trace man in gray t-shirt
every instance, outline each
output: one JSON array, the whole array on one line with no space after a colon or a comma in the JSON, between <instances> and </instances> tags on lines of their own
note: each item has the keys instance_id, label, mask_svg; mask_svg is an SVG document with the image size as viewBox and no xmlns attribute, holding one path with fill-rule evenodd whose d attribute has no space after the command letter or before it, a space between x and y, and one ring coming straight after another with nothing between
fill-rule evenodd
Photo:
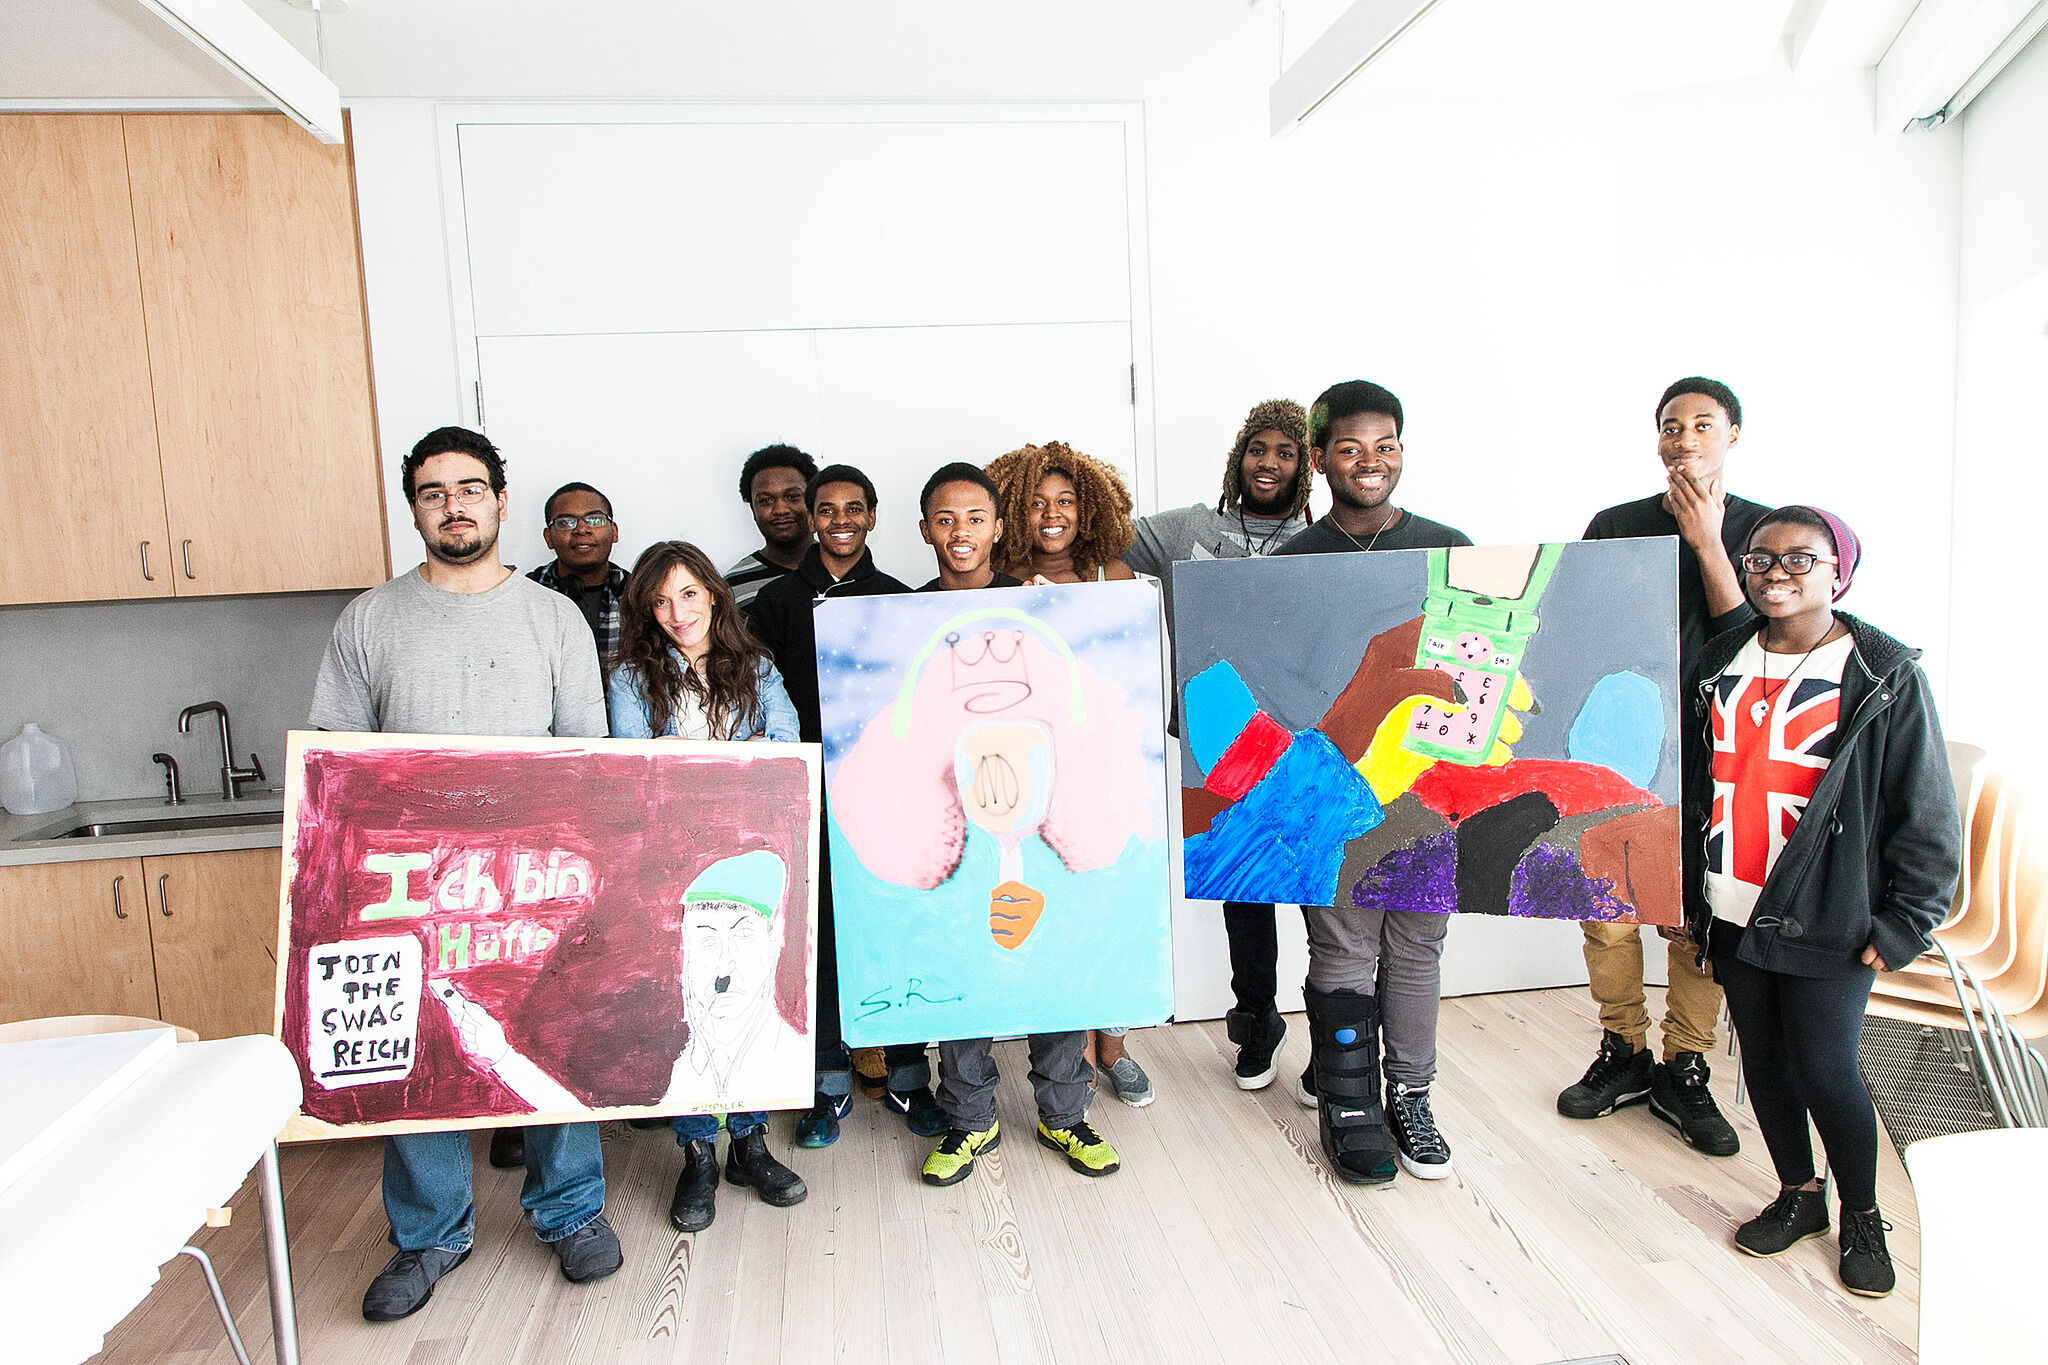
<instances>
[{"instance_id":1,"label":"man in gray t-shirt","mask_svg":"<svg viewBox=\"0 0 2048 1365\"><path fill-rule=\"evenodd\" d=\"M449 426L423 437L404 462L401 482L427 557L418 568L353 600L338 621L317 677L310 724L326 730L473 735L602 737L607 734L606 713L591 629L571 602L501 563L497 534L507 506L502 460L487 438ZM470 1141L466 1130L390 1136L384 1152L383 1197L396 1254L366 1290L362 1313L373 1322L406 1317L427 1302L435 1282L466 1259L474 1234ZM520 1198L530 1225L556 1251L564 1278L580 1283L612 1274L623 1262L618 1240L602 1214L605 1191L597 1126L589 1123L528 1126L522 1145L527 1178Z\"/></svg>"}]
</instances>

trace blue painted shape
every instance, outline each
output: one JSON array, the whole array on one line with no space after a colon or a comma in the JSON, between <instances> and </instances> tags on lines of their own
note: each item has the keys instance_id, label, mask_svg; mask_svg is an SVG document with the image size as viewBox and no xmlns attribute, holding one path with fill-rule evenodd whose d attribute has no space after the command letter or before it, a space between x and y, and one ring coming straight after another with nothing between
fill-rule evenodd
<instances>
[{"instance_id":1,"label":"blue painted shape","mask_svg":"<svg viewBox=\"0 0 2048 1365\"><path fill-rule=\"evenodd\" d=\"M1349 1046L1357 1041L1357 1033L1355 1029L1347 1027L1336 1030L1333 1037L1338 1044Z\"/></svg>"},{"instance_id":2,"label":"blue painted shape","mask_svg":"<svg viewBox=\"0 0 2048 1365\"><path fill-rule=\"evenodd\" d=\"M1665 710L1658 684L1638 673L1625 671L1607 674L1594 685L1570 729L1567 742L1568 758L1609 768L1640 788L1649 788L1657 772L1664 744Z\"/></svg>"},{"instance_id":3,"label":"blue painted shape","mask_svg":"<svg viewBox=\"0 0 2048 1365\"><path fill-rule=\"evenodd\" d=\"M1203 773L1208 773L1258 710L1254 696L1229 662L1217 662L1188 681L1184 689L1183 706L1186 733L1196 764Z\"/></svg>"},{"instance_id":4,"label":"blue painted shape","mask_svg":"<svg viewBox=\"0 0 2048 1365\"><path fill-rule=\"evenodd\" d=\"M1346 843L1376 827L1385 818L1379 802L1360 774L1321 730L1301 731L1273 768L1240 800L1217 815L1208 830L1184 840L1184 889L1188 899L1333 905Z\"/></svg>"}]
</instances>

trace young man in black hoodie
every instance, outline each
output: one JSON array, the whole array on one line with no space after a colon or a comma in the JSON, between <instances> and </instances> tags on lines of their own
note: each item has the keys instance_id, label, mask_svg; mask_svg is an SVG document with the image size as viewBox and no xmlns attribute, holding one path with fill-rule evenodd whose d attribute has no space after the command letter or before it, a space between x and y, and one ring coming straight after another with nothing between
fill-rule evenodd
<instances>
[{"instance_id":1,"label":"young man in black hoodie","mask_svg":"<svg viewBox=\"0 0 2048 1365\"><path fill-rule=\"evenodd\" d=\"M1740 439L1741 405L1732 391L1717 380L1694 376L1672 382L1657 405L1658 453L1668 486L1646 498L1606 509L1591 519L1584 539L1677 536L1681 697L1689 701L1698 685L1700 652L1710 638L1755 619L1744 597L1738 565L1752 529L1768 509L1724 491L1724 460ZM1599 1004L1604 1035L1600 1052L1581 1080L1560 1093L1556 1107L1564 1116L1590 1120L1644 1100L1694 1148L1711 1155L1734 1155L1740 1141L1710 1095L1705 1057L1713 1048L1723 993L1681 930L1660 931L1667 940L1668 980L1660 1064L1648 1050L1642 943L1639 926L1588 921L1583 926L1591 992ZM1692 762L1693 731L1681 730L1682 767ZM1700 875L1687 842L1686 885Z\"/></svg>"},{"instance_id":2,"label":"young man in black hoodie","mask_svg":"<svg viewBox=\"0 0 2048 1365\"><path fill-rule=\"evenodd\" d=\"M816 539L793 572L765 583L748 611L751 628L771 652L799 718L802 741L821 743L820 705L816 666L815 607L830 598L905 593L909 587L876 568L866 540L876 525L877 496L871 479L855 467L835 463L819 470L805 486L806 507ZM852 1065L841 1032L828 851L821 839L816 1022L817 1092L814 1107L797 1122L796 1142L804 1147L830 1146L851 1103ZM888 1102L919 1136L931 1137L945 1130L946 1122L930 1089L930 1069L924 1046L912 1044L886 1048Z\"/></svg>"}]
</instances>

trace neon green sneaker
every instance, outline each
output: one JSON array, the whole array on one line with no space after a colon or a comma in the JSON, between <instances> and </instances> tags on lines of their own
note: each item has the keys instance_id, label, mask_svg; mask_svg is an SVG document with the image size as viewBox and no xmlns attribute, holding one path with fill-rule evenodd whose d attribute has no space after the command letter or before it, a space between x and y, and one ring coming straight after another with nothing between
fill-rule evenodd
<instances>
[{"instance_id":1,"label":"neon green sneaker","mask_svg":"<svg viewBox=\"0 0 2048 1365\"><path fill-rule=\"evenodd\" d=\"M1037 1138L1042 1145L1065 1154L1068 1164L1079 1173L1090 1176L1103 1176L1117 1171L1120 1166L1118 1155L1113 1146L1084 1121L1077 1122L1068 1129L1050 1130L1042 1119L1037 1126Z\"/></svg>"},{"instance_id":2,"label":"neon green sneaker","mask_svg":"<svg viewBox=\"0 0 2048 1365\"><path fill-rule=\"evenodd\" d=\"M950 1128L922 1165L922 1177L925 1183L935 1186L950 1186L966 1178L972 1172L976 1158L982 1153L997 1146L1000 1140L999 1123L992 1122L988 1129L979 1132Z\"/></svg>"}]
</instances>

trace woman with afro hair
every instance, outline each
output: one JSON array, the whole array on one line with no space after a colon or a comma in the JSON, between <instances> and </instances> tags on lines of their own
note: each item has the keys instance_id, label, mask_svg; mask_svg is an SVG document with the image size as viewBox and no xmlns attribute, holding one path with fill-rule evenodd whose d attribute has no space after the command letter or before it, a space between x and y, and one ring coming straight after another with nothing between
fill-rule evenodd
<instances>
[{"instance_id":1,"label":"woman with afro hair","mask_svg":"<svg viewBox=\"0 0 2048 1365\"><path fill-rule=\"evenodd\" d=\"M1041 579L1056 583L1129 580L1136 576L1120 558L1135 539L1132 496L1114 468L1059 441L1020 447L988 463L986 472L999 489L1003 525L1018 529L997 544L1002 570L1026 581ZM1095 1031L1091 1040L1095 1063L1117 1098L1138 1108L1152 1102L1155 1090L1141 1066L1125 1052L1123 1029Z\"/></svg>"},{"instance_id":2,"label":"woman with afro hair","mask_svg":"<svg viewBox=\"0 0 2048 1365\"><path fill-rule=\"evenodd\" d=\"M1132 496L1113 467L1057 441L1040 445L1027 445L1000 456L985 468L1001 494L1001 513L1006 526L1017 529L998 546L1002 570L1026 581L1038 575L1057 583L1130 579L1135 575L1119 559L1135 537Z\"/></svg>"}]
</instances>

